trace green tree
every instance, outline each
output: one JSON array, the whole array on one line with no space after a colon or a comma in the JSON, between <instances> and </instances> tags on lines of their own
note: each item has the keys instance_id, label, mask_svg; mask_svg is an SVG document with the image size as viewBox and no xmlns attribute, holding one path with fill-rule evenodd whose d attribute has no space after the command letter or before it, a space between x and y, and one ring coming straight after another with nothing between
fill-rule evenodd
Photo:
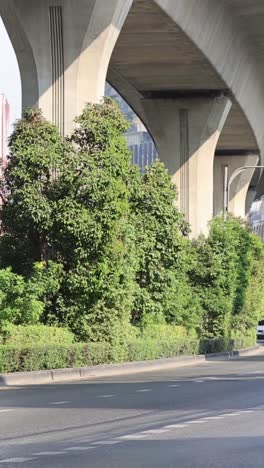
<instances>
[{"instance_id":1,"label":"green tree","mask_svg":"<svg viewBox=\"0 0 264 468\"><path fill-rule=\"evenodd\" d=\"M196 268L192 271L190 275L193 286L199 295L204 312L203 334L208 337L222 336L229 337L231 332L232 314L236 297L236 293L238 274L237 268L239 263L238 253L239 245L239 239L235 231L236 224L231 220L225 222L220 218L215 218L211 224L210 232L208 238L202 236L194 243L196 250L197 257Z\"/></svg>"},{"instance_id":2,"label":"green tree","mask_svg":"<svg viewBox=\"0 0 264 468\"><path fill-rule=\"evenodd\" d=\"M203 311L203 334L207 337L213 337L220 336L228 338L240 334L254 333L258 318L263 310L263 282L261 273L264 250L263 244L247 227L241 219L230 216L225 223L222 218L216 218L212 221L208 238L201 236L194 244L194 250L196 257L196 261L190 273L190 280L193 288L199 296Z\"/></svg>"},{"instance_id":3,"label":"green tree","mask_svg":"<svg viewBox=\"0 0 264 468\"><path fill-rule=\"evenodd\" d=\"M34 262L42 260L46 262L51 255L50 246L51 241L50 237L53 221L53 187L56 173L62 165L65 152L65 145L56 127L45 120L42 115L41 111L34 109L24 111L22 119L17 121L9 142L10 158L5 174L5 186L6 200L0 211L2 234L0 245L0 260L2 268L11 265L15 272L26 274L31 273Z\"/></svg>"},{"instance_id":4,"label":"green tree","mask_svg":"<svg viewBox=\"0 0 264 468\"><path fill-rule=\"evenodd\" d=\"M103 103L94 105L88 104L81 115L76 120L77 126L70 140L75 150L67 153L56 182L56 198L53 231L53 248L57 253L58 258L63 263L66 274L62 286L63 305L62 310L62 320L66 321L79 338L97 341L125 339L129 324L134 291L134 227L130 220L130 187L135 176L131 163L131 155L128 150L124 134L127 124L116 103L108 98Z\"/></svg>"},{"instance_id":5,"label":"green tree","mask_svg":"<svg viewBox=\"0 0 264 468\"><path fill-rule=\"evenodd\" d=\"M96 105L89 104L76 121L76 129L68 143L63 140L55 127L45 120L39 110L26 110L21 120L17 122L10 140L11 159L6 172L6 202L1 211L3 235L0 244L1 266L11 265L15 271L37 278L46 307L42 315L42 321L50 323L66 322L80 339L109 340L125 337L125 328L129 331L129 322L134 290L134 227L130 220L130 187L136 177L124 136L127 124L118 107L113 101L106 99L103 103ZM37 261L40 267L34 267Z\"/></svg>"},{"instance_id":6,"label":"green tree","mask_svg":"<svg viewBox=\"0 0 264 468\"><path fill-rule=\"evenodd\" d=\"M240 229L241 237L241 241L239 251L239 256L238 281L236 292L236 299L234 305L233 321L232 326L234 336L256 336L256 326L259 320L264 317L264 279L263 275L264 253L264 247L263 243L259 237L251 232L249 228Z\"/></svg>"},{"instance_id":7,"label":"green tree","mask_svg":"<svg viewBox=\"0 0 264 468\"><path fill-rule=\"evenodd\" d=\"M5 326L11 323L16 325L21 324L32 324L37 323L44 309L44 303L39 300L38 290L31 281L26 281L23 277L12 272L10 268L0 270L0 331Z\"/></svg>"},{"instance_id":8,"label":"green tree","mask_svg":"<svg viewBox=\"0 0 264 468\"><path fill-rule=\"evenodd\" d=\"M200 320L199 313L199 305L190 287L187 273L191 259L191 253L190 244L186 237L189 228L182 215L175 206L175 198L176 190L167 171L162 163L156 162L151 165L143 176L141 184L136 186L136 190L132 197L132 203L135 219L137 236L136 241L137 246L138 264L136 279L138 288L133 313L133 323L140 324L150 321L165 322L181 325L185 325L190 328L198 325Z\"/></svg>"}]
</instances>

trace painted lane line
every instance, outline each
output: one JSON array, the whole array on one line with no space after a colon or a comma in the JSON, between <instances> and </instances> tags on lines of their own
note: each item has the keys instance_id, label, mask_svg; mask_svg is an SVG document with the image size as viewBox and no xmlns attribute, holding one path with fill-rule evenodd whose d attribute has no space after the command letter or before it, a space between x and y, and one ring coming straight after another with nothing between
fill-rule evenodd
<instances>
[{"instance_id":1,"label":"painted lane line","mask_svg":"<svg viewBox=\"0 0 264 468\"><path fill-rule=\"evenodd\" d=\"M101 398L110 398L115 396L115 394L107 394L105 395L99 395L96 397Z\"/></svg>"},{"instance_id":2,"label":"painted lane line","mask_svg":"<svg viewBox=\"0 0 264 468\"><path fill-rule=\"evenodd\" d=\"M146 434L139 433L137 434L132 434L118 437L120 438L118 439L127 440L134 440L144 438L146 437Z\"/></svg>"},{"instance_id":3,"label":"painted lane line","mask_svg":"<svg viewBox=\"0 0 264 468\"><path fill-rule=\"evenodd\" d=\"M170 384L172 385L168 385L168 387L178 387L182 385L179 384Z\"/></svg>"},{"instance_id":4,"label":"painted lane line","mask_svg":"<svg viewBox=\"0 0 264 468\"><path fill-rule=\"evenodd\" d=\"M247 413L252 413L255 411L253 410L243 410L242 414L246 413L249 414Z\"/></svg>"},{"instance_id":5,"label":"painted lane line","mask_svg":"<svg viewBox=\"0 0 264 468\"><path fill-rule=\"evenodd\" d=\"M140 393L143 392L141 393L145 392L149 392L153 390L151 389L138 389L140 390L136 390L136 392Z\"/></svg>"},{"instance_id":6,"label":"painted lane line","mask_svg":"<svg viewBox=\"0 0 264 468\"><path fill-rule=\"evenodd\" d=\"M168 432L169 429L162 428L164 429L156 429L143 431L141 434L161 434L167 432Z\"/></svg>"},{"instance_id":7,"label":"painted lane line","mask_svg":"<svg viewBox=\"0 0 264 468\"><path fill-rule=\"evenodd\" d=\"M219 377L215 377L211 376L209 377L205 377L204 380L221 380L223 379Z\"/></svg>"},{"instance_id":8,"label":"painted lane line","mask_svg":"<svg viewBox=\"0 0 264 468\"><path fill-rule=\"evenodd\" d=\"M202 419L206 421L209 420L215 420L224 419L224 416L212 416L210 417L206 417Z\"/></svg>"},{"instance_id":9,"label":"painted lane line","mask_svg":"<svg viewBox=\"0 0 264 468\"><path fill-rule=\"evenodd\" d=\"M33 453L33 455L40 456L51 456L60 455L64 455L67 453L64 451L45 451L47 452L43 452Z\"/></svg>"},{"instance_id":10,"label":"painted lane line","mask_svg":"<svg viewBox=\"0 0 264 468\"><path fill-rule=\"evenodd\" d=\"M196 383L202 383L205 381L203 380L197 379L193 381Z\"/></svg>"},{"instance_id":11,"label":"painted lane line","mask_svg":"<svg viewBox=\"0 0 264 468\"><path fill-rule=\"evenodd\" d=\"M172 425L168 425L163 428L170 429L174 429L175 427L175 429L179 428L183 428L187 427L187 424L170 424Z\"/></svg>"},{"instance_id":12,"label":"painted lane line","mask_svg":"<svg viewBox=\"0 0 264 468\"><path fill-rule=\"evenodd\" d=\"M49 404L54 405L61 405L70 403L70 401L58 401L56 402L52 402Z\"/></svg>"},{"instance_id":13,"label":"painted lane line","mask_svg":"<svg viewBox=\"0 0 264 468\"><path fill-rule=\"evenodd\" d=\"M114 445L120 443L120 441L118 440L111 440L107 441L102 441L94 442L93 445Z\"/></svg>"},{"instance_id":14,"label":"painted lane line","mask_svg":"<svg viewBox=\"0 0 264 468\"><path fill-rule=\"evenodd\" d=\"M0 413L9 412L11 412L15 410L13 409L2 409L1 408Z\"/></svg>"},{"instance_id":15,"label":"painted lane line","mask_svg":"<svg viewBox=\"0 0 264 468\"><path fill-rule=\"evenodd\" d=\"M202 424L208 422L205 420L195 420L191 421L187 421L186 423L187 425L190 424Z\"/></svg>"},{"instance_id":16,"label":"painted lane line","mask_svg":"<svg viewBox=\"0 0 264 468\"><path fill-rule=\"evenodd\" d=\"M80 440L76 441L77 443L86 444L92 444L92 441L91 440L87 440L83 439L85 440ZM91 445L88 445L92 448L96 448L95 447L91 447ZM67 448L66 450L68 450Z\"/></svg>"},{"instance_id":17,"label":"painted lane line","mask_svg":"<svg viewBox=\"0 0 264 468\"><path fill-rule=\"evenodd\" d=\"M13 458L2 460L0 460L0 463L23 463L29 461L36 460L36 458L32 457L34 458Z\"/></svg>"},{"instance_id":18,"label":"painted lane line","mask_svg":"<svg viewBox=\"0 0 264 468\"><path fill-rule=\"evenodd\" d=\"M228 413L223 416L225 417L233 417L240 416L243 414L240 412L238 413Z\"/></svg>"},{"instance_id":19,"label":"painted lane line","mask_svg":"<svg viewBox=\"0 0 264 468\"><path fill-rule=\"evenodd\" d=\"M94 447L90 446L86 447L82 446L74 446L72 447L67 448L64 450L71 451L83 451L91 449L94 449Z\"/></svg>"}]
</instances>

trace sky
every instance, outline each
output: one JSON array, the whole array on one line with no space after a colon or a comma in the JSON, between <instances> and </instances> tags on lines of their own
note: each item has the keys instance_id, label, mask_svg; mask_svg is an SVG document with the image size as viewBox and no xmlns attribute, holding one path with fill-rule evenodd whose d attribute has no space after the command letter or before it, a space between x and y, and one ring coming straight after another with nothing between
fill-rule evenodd
<instances>
[{"instance_id":1,"label":"sky","mask_svg":"<svg viewBox=\"0 0 264 468\"><path fill-rule=\"evenodd\" d=\"M21 86L20 75L16 57L11 43L2 21L0 17L0 55L1 59L0 72L0 94L5 94L6 97L10 105L11 119L11 123L20 117L21 109Z\"/></svg>"}]
</instances>

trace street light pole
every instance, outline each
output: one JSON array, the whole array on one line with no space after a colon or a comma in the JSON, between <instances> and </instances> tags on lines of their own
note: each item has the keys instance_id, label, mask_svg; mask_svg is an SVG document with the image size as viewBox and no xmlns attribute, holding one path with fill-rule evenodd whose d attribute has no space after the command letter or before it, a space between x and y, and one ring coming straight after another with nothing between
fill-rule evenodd
<instances>
[{"instance_id":1,"label":"street light pole","mask_svg":"<svg viewBox=\"0 0 264 468\"><path fill-rule=\"evenodd\" d=\"M223 212L224 216L224 221L226 221L228 209L229 202L228 201L229 197L228 196L228 165L225 165L224 170L224 208Z\"/></svg>"},{"instance_id":2,"label":"street light pole","mask_svg":"<svg viewBox=\"0 0 264 468\"><path fill-rule=\"evenodd\" d=\"M224 169L224 205L223 209L224 219L226 221L228 209L229 207L229 201L230 187L235 178L242 172L245 170L250 169L260 169L264 168L264 165L254 166L243 166L237 169L233 172L228 181L228 166L226 165Z\"/></svg>"}]
</instances>

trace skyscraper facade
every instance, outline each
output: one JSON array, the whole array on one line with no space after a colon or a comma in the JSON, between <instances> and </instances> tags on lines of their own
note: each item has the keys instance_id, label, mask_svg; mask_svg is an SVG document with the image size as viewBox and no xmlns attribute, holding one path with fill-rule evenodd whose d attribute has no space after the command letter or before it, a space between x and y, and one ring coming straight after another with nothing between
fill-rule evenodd
<instances>
[{"instance_id":1,"label":"skyscraper facade","mask_svg":"<svg viewBox=\"0 0 264 468\"><path fill-rule=\"evenodd\" d=\"M10 109L8 102L6 98L2 93L0 96L0 174L1 180L2 180L4 172L7 162L7 141L9 129Z\"/></svg>"},{"instance_id":2,"label":"skyscraper facade","mask_svg":"<svg viewBox=\"0 0 264 468\"><path fill-rule=\"evenodd\" d=\"M147 130L143 124L133 111L118 93L107 83L105 91L105 95L113 98L119 103L120 107L126 118L132 125L130 127L126 133L126 137L129 149L132 153L132 159L133 163L138 165L143 173L146 166L152 163L157 157L157 152L153 141Z\"/></svg>"}]
</instances>

